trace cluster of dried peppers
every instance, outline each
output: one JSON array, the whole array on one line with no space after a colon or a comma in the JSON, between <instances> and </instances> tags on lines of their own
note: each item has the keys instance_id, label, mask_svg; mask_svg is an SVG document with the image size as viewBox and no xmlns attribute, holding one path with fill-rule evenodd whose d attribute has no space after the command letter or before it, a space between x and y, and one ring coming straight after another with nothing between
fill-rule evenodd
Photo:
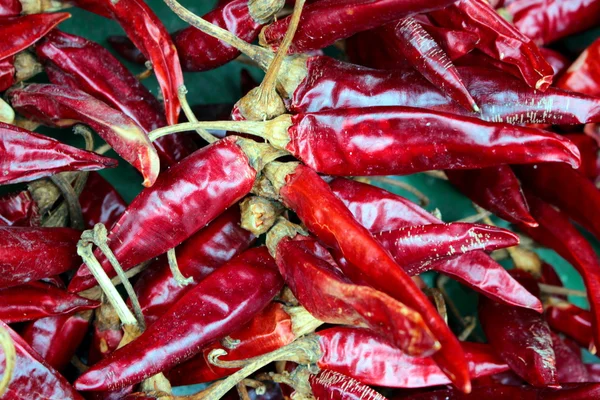
<instances>
[{"instance_id":1,"label":"cluster of dried peppers","mask_svg":"<svg viewBox=\"0 0 600 400\"><path fill-rule=\"evenodd\" d=\"M595 42L574 61L546 45L600 24L600 0L493 1L479 0L220 0L212 11L200 18L174 0L164 1L189 27L171 34L144 0L86 0L62 1L2 0L0 6L0 92L0 185L15 184L0 199L0 399L216 399L226 396L249 398L591 399L600 397L600 368L582 361L582 347L593 354L600 345L600 259L574 222L600 239L599 192L600 42ZM371 184L379 176L424 173L444 178L479 207L484 223L446 222L405 198ZM261 85L245 84L247 93L235 104L188 106L182 71L207 72L241 56L267 72ZM56 29L70 15L59 10L75 6L116 21L127 35L108 38L115 51L129 61L145 63L160 85L160 101L117 58L97 43ZM522 234L557 252L581 273L587 292L565 289L555 269L519 242L521 236L492 224L490 213L507 221ZM145 187L129 205L96 171L116 166L117 161L102 155L109 147L141 174ZM463 318L446 292L427 286L420 274L436 270L441 280L452 278L478 294L478 318ZM86 140L85 151L32 131L41 125L73 129ZM172 387L204 383L205 390L190 396L176 396ZM567 294L586 294L590 310L569 303ZM333 44L344 50L344 61L326 56L321 50ZM450 329L447 310L463 324L464 331ZM50 83L25 82L43 71ZM506 271L496 260L509 257L515 268ZM94 132L107 143L95 149Z\"/></svg>"}]
</instances>

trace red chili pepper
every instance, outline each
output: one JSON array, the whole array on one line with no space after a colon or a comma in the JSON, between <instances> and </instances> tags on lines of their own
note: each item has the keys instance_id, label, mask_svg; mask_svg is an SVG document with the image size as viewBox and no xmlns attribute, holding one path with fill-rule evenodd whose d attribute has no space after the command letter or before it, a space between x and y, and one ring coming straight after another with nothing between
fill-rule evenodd
<instances>
[{"instance_id":1,"label":"red chili pepper","mask_svg":"<svg viewBox=\"0 0 600 400\"><path fill-rule=\"evenodd\" d=\"M536 241L543 245L551 248L572 264L581 275L586 286L588 298L592 311L593 319L594 340L598 348L600 343L600 331L599 327L600 315L600 263L592 247L570 222L567 216L550 205L526 191L526 196L532 215L540 225L534 228L519 224L519 228Z\"/></svg>"},{"instance_id":2,"label":"red chili pepper","mask_svg":"<svg viewBox=\"0 0 600 400\"><path fill-rule=\"evenodd\" d=\"M22 6L20 0L3 0L0 4L0 17L12 17L20 15L22 11Z\"/></svg>"},{"instance_id":3,"label":"red chili pepper","mask_svg":"<svg viewBox=\"0 0 600 400\"><path fill-rule=\"evenodd\" d=\"M589 179L594 182L600 175L600 157L599 159L600 148L597 141L593 138L587 135L581 134L567 134L564 136L577 146L580 152L582 163L578 171Z\"/></svg>"},{"instance_id":4,"label":"red chili pepper","mask_svg":"<svg viewBox=\"0 0 600 400\"><path fill-rule=\"evenodd\" d=\"M32 394L39 398L72 400L84 400L73 388L66 379L50 366L15 332L7 325L0 320L0 326L7 331L8 331L13 342L16 352L16 358L15 367L6 392L2 396L7 399L22 399L31 398ZM6 367L5 360L5 355L3 351L0 354L0 374L3 374Z\"/></svg>"},{"instance_id":5,"label":"red chili pepper","mask_svg":"<svg viewBox=\"0 0 600 400\"><path fill-rule=\"evenodd\" d=\"M600 1L592 0L549 0L523 1L512 1L504 10L511 18L512 24L522 33L533 40L536 44L541 45L550 43L573 34L581 32L599 25L596 16L600 14Z\"/></svg>"},{"instance_id":6,"label":"red chili pepper","mask_svg":"<svg viewBox=\"0 0 600 400\"><path fill-rule=\"evenodd\" d=\"M7 184L31 181L65 171L85 171L116 167L118 161L100 155L63 144L54 139L7 124L0 122L0 141L3 145L0 151L0 184Z\"/></svg>"},{"instance_id":7,"label":"red chili pepper","mask_svg":"<svg viewBox=\"0 0 600 400\"><path fill-rule=\"evenodd\" d=\"M361 399L370 400L386 400L387 398L367 386L363 385L354 379L333 371L324 370L315 375L310 375L308 379L312 392L316 399L347 400L357 400Z\"/></svg>"},{"instance_id":8,"label":"red chili pepper","mask_svg":"<svg viewBox=\"0 0 600 400\"><path fill-rule=\"evenodd\" d=\"M0 288L15 286L32 281L62 273L79 265L80 261L76 251L76 244L79 240L80 232L76 230L67 228L0 227L0 234L2 245L0 255Z\"/></svg>"},{"instance_id":9,"label":"red chili pepper","mask_svg":"<svg viewBox=\"0 0 600 400\"><path fill-rule=\"evenodd\" d=\"M513 223L522 223L534 226L538 224L529 213L527 204L521 189L520 183L512 170L509 166L496 166L487 168L474 170L450 170L446 171L446 175L451 183L474 202L485 209L506 220Z\"/></svg>"},{"instance_id":10,"label":"red chili pepper","mask_svg":"<svg viewBox=\"0 0 600 400\"><path fill-rule=\"evenodd\" d=\"M394 345L410 355L424 357L432 354L441 346L433 336L419 313L384 293L365 285L354 284L340 272L338 266L327 251L315 239L298 235L294 238L285 237L275 244L268 242L272 253L276 253L276 261L284 280L300 303L315 317L327 323L349 325L366 326L390 340Z\"/></svg>"},{"instance_id":11,"label":"red chili pepper","mask_svg":"<svg viewBox=\"0 0 600 400\"><path fill-rule=\"evenodd\" d=\"M200 352L204 346L212 341L232 333L240 326L248 322L269 303L282 287L283 283L277 272L277 267L265 247L248 250L211 274L183 297L156 322L150 326L139 338L113 353L79 377L75 383L76 388L83 391L114 390L140 381L159 372L170 368Z\"/></svg>"},{"instance_id":12,"label":"red chili pepper","mask_svg":"<svg viewBox=\"0 0 600 400\"><path fill-rule=\"evenodd\" d=\"M287 169L280 172L276 170L278 164L272 163L275 168L267 166L266 175L274 178L273 173L278 173L277 181L273 183L286 206L294 211L311 232L327 245L334 248L338 248L352 266L345 274L353 280L358 279L391 296L421 314L429 328L442 347L433 356L450 378L458 387L467 392L470 388L470 381L464 356L457 340L433 306L405 272L396 264L388 253L354 217L348 209L333 193L324 181L313 171L305 166L292 164Z\"/></svg>"},{"instance_id":13,"label":"red chili pepper","mask_svg":"<svg viewBox=\"0 0 600 400\"><path fill-rule=\"evenodd\" d=\"M10 56L6 58L1 60L0 61L0 91L4 91L12 86L15 82L15 72L16 72L14 64L14 56Z\"/></svg>"},{"instance_id":14,"label":"red chili pepper","mask_svg":"<svg viewBox=\"0 0 600 400\"><path fill-rule=\"evenodd\" d=\"M55 287L51 285L39 282L33 282L28 284L13 287L0 290L0 319L6 323L13 323L33 320L50 316L69 314L76 312L97 308L100 304L96 301L90 300L76 295Z\"/></svg>"},{"instance_id":15,"label":"red chili pepper","mask_svg":"<svg viewBox=\"0 0 600 400\"><path fill-rule=\"evenodd\" d=\"M284 116L265 124L264 135L274 146L286 150L316 171L325 174L343 176L402 175L437 169L468 169L481 168L504 164L526 164L538 162L566 162L576 168L580 165L579 152L574 145L558 135L537 129L487 122L476 119L409 107L368 107L324 111Z\"/></svg>"},{"instance_id":16,"label":"red chili pepper","mask_svg":"<svg viewBox=\"0 0 600 400\"><path fill-rule=\"evenodd\" d=\"M14 89L9 94L11 105L19 112L27 117L51 126L60 127L68 127L80 122L90 126L122 157L137 169L142 175L144 179L143 186L152 186L160 172L160 163L155 149L146 135L135 122L124 114L82 91L65 86L46 84L31 84L22 89Z\"/></svg>"},{"instance_id":17,"label":"red chili pepper","mask_svg":"<svg viewBox=\"0 0 600 400\"><path fill-rule=\"evenodd\" d=\"M40 218L38 205L31 197L30 193L27 190L15 193L5 195L0 198L0 226L37 226Z\"/></svg>"},{"instance_id":18,"label":"red chili pepper","mask_svg":"<svg viewBox=\"0 0 600 400\"><path fill-rule=\"evenodd\" d=\"M119 110L135 121L146 133L166 125L166 120L161 105L145 86L130 72L107 50L98 44L81 37L68 34L58 30L54 30L36 45L36 52L39 58L45 65L46 72L51 82L83 91ZM163 167L170 166L193 152L196 148L192 140L185 134L181 133L163 137L154 142Z\"/></svg>"},{"instance_id":19,"label":"red chili pepper","mask_svg":"<svg viewBox=\"0 0 600 400\"><path fill-rule=\"evenodd\" d=\"M593 317L590 311L582 309L574 305L567 303L560 303L546 308L546 319L551 328L558 332L562 333L574 340L581 346L587 349L595 349L593 330L592 332Z\"/></svg>"},{"instance_id":20,"label":"red chili pepper","mask_svg":"<svg viewBox=\"0 0 600 400\"><path fill-rule=\"evenodd\" d=\"M357 220L371 232L376 233L415 225L438 224L443 222L408 200L402 197L374 186L369 185L346 179L338 178L331 181L330 186L335 195L342 200ZM474 252L467 254L461 255L453 259L442 261L432 264L429 268L440 271L464 283L468 286L497 301L506 304L529 308L542 312L542 306L539 300L528 292L509 275L504 268L499 265L483 252ZM415 272L424 272L423 269Z\"/></svg>"},{"instance_id":21,"label":"red chili pepper","mask_svg":"<svg viewBox=\"0 0 600 400\"><path fill-rule=\"evenodd\" d=\"M504 63L517 67L524 81L533 88L544 91L552 84L553 72L552 68L544 58L535 44L506 21L484 0L460 0L441 11L435 11L428 14L440 25L447 28L460 29L477 34L480 39L476 47L489 56Z\"/></svg>"},{"instance_id":22,"label":"red chili pepper","mask_svg":"<svg viewBox=\"0 0 600 400\"><path fill-rule=\"evenodd\" d=\"M590 382L590 378L586 368L581 359L580 351L577 346L576 352L568 346L557 334L551 332L554 352L556 360L556 364L558 380L561 383Z\"/></svg>"},{"instance_id":23,"label":"red chili pepper","mask_svg":"<svg viewBox=\"0 0 600 400\"><path fill-rule=\"evenodd\" d=\"M257 173L251 162L238 143L243 140L233 135L195 152L160 175L153 187L145 189L138 195L111 229L108 236L109 244L124 270L164 253L184 241L250 192ZM78 271L68 287L70 291L77 292L96 286L95 278L84 264ZM102 266L110 276L116 275L107 259L103 258Z\"/></svg>"},{"instance_id":24,"label":"red chili pepper","mask_svg":"<svg viewBox=\"0 0 600 400\"><path fill-rule=\"evenodd\" d=\"M401 0L381 0L365 2L358 0L321 0L304 6L298 29L289 50L289 54L302 53L323 48L332 44L337 40L347 38L356 33L374 28L407 16L445 7L453 2L449 0L411 1ZM264 28L260 35L261 44L267 45L275 52L284 37L292 17L288 16Z\"/></svg>"},{"instance_id":25,"label":"red chili pepper","mask_svg":"<svg viewBox=\"0 0 600 400\"><path fill-rule=\"evenodd\" d=\"M479 320L489 342L500 357L509 365L511 369L531 385L541 387L554 387L559 388L556 363L550 329L540 314L531 310L499 304L481 296L479 300ZM539 296L539 289L536 282L532 277L526 278L521 276L516 279L528 289L530 293Z\"/></svg>"},{"instance_id":26,"label":"red chili pepper","mask_svg":"<svg viewBox=\"0 0 600 400\"><path fill-rule=\"evenodd\" d=\"M117 349L124 335L119 318L114 309L109 303L104 303L101 307L96 310L93 324L92 341L88 355L88 365L93 365L106 357Z\"/></svg>"},{"instance_id":27,"label":"red chili pepper","mask_svg":"<svg viewBox=\"0 0 600 400\"><path fill-rule=\"evenodd\" d=\"M570 60L561 53L557 51L547 48L541 46L540 51L548 63L552 66L554 73L554 81L557 81L568 68L570 64Z\"/></svg>"},{"instance_id":28,"label":"red chili pepper","mask_svg":"<svg viewBox=\"0 0 600 400\"><path fill-rule=\"evenodd\" d=\"M139 64L144 64L147 60L140 50L131 42L127 36L122 36L119 35L115 36L109 36L107 39L108 42L117 54L124 58L125 60Z\"/></svg>"},{"instance_id":29,"label":"red chili pepper","mask_svg":"<svg viewBox=\"0 0 600 400\"><path fill-rule=\"evenodd\" d=\"M597 78L600 73L600 63L598 62L600 53L600 39L597 39L583 52L556 83L556 87L593 96L600 96L600 86L597 82Z\"/></svg>"},{"instance_id":30,"label":"red chili pepper","mask_svg":"<svg viewBox=\"0 0 600 400\"><path fill-rule=\"evenodd\" d=\"M92 312L87 310L86 312L60 316L43 318L26 325L21 334L24 340L50 365L57 370L62 371L69 365L71 360L77 349L82 342L87 333Z\"/></svg>"},{"instance_id":31,"label":"red chili pepper","mask_svg":"<svg viewBox=\"0 0 600 400\"><path fill-rule=\"evenodd\" d=\"M207 226L190 237L175 249L178 266L180 271L184 276L193 278L196 284L204 279L208 275L245 250L255 241L255 236L248 231L240 227L240 214L239 207L234 206L222 214ZM162 257L149 268L141 274L134 287L138 299L147 324L153 323L184 295L193 289L194 285L181 286L174 278L166 259Z\"/></svg>"},{"instance_id":32,"label":"red chili pepper","mask_svg":"<svg viewBox=\"0 0 600 400\"><path fill-rule=\"evenodd\" d=\"M127 205L118 192L98 173L90 173L83 191L79 198L85 225L88 228L92 228L96 223L101 223L110 228L123 213L126 209Z\"/></svg>"},{"instance_id":33,"label":"red chili pepper","mask_svg":"<svg viewBox=\"0 0 600 400\"><path fill-rule=\"evenodd\" d=\"M600 382L600 364L585 364L586 368L587 371L590 379L589 382Z\"/></svg>"}]
</instances>

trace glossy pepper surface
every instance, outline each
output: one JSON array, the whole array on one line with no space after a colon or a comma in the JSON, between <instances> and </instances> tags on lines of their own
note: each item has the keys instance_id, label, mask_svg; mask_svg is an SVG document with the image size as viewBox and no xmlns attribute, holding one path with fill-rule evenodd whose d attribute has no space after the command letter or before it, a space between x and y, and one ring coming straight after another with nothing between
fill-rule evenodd
<instances>
[{"instance_id":1,"label":"glossy pepper surface","mask_svg":"<svg viewBox=\"0 0 600 400\"><path fill-rule=\"evenodd\" d=\"M371 388L354 379L333 371L322 370L317 375L309 375L308 382L315 398L323 398L345 400L355 399L376 400L385 400L385 397Z\"/></svg>"},{"instance_id":2,"label":"glossy pepper surface","mask_svg":"<svg viewBox=\"0 0 600 400\"><path fill-rule=\"evenodd\" d=\"M546 319L552 329L565 335L574 340L581 346L587 349L591 349L595 348L594 341L594 337L592 329L592 315L589 311L568 303L561 303L547 308L546 313Z\"/></svg>"},{"instance_id":3,"label":"glossy pepper surface","mask_svg":"<svg viewBox=\"0 0 600 400\"><path fill-rule=\"evenodd\" d=\"M597 79L600 74L600 65L599 61L600 49L600 39L597 39L584 51L580 55L576 60L556 83L557 87L593 96L600 96L600 86Z\"/></svg>"},{"instance_id":4,"label":"glossy pepper surface","mask_svg":"<svg viewBox=\"0 0 600 400\"><path fill-rule=\"evenodd\" d=\"M109 229L126 209L127 205L115 188L99 174L94 172L89 174L84 189L79 198L85 225L88 230L98 223L102 223Z\"/></svg>"},{"instance_id":5,"label":"glossy pepper surface","mask_svg":"<svg viewBox=\"0 0 600 400\"><path fill-rule=\"evenodd\" d=\"M28 191L21 191L0 197L0 226L36 226L39 222L39 208Z\"/></svg>"}]
</instances>

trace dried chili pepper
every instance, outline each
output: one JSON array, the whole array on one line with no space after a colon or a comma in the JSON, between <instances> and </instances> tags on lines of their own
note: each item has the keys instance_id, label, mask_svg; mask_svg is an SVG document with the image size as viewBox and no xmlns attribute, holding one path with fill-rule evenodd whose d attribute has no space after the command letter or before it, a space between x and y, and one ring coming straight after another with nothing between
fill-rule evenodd
<instances>
[{"instance_id":1,"label":"dried chili pepper","mask_svg":"<svg viewBox=\"0 0 600 400\"><path fill-rule=\"evenodd\" d=\"M28 190L6 195L0 197L0 226L34 226L38 225L39 219L39 209L37 204L32 198Z\"/></svg>"},{"instance_id":2,"label":"dried chili pepper","mask_svg":"<svg viewBox=\"0 0 600 400\"><path fill-rule=\"evenodd\" d=\"M11 104L15 109L29 118L34 119L50 126L63 127L68 127L80 122L90 126L122 157L136 168L142 175L144 179L143 186L150 186L154 183L159 173L160 166L157 153L146 135L135 122L124 114L82 91L68 87L48 84L31 84L22 89L13 89L9 95Z\"/></svg>"},{"instance_id":3,"label":"dried chili pepper","mask_svg":"<svg viewBox=\"0 0 600 400\"><path fill-rule=\"evenodd\" d=\"M207 226L190 237L175 249L179 270L186 277L192 278L195 284L201 281L208 275L245 250L254 242L256 236L240 227L240 212L238 207L232 207L217 218ZM192 289L194 285L181 286L173 276L167 260L163 257L141 274L134 287L137 296L144 316L148 324L152 323L162 315L183 296Z\"/></svg>"},{"instance_id":4,"label":"dried chili pepper","mask_svg":"<svg viewBox=\"0 0 600 400\"><path fill-rule=\"evenodd\" d=\"M93 365L100 361L118 348L119 344L123 338L124 333L121 327L121 321L110 303L103 303L102 306L95 310L95 316L93 324L92 341L88 355L88 364Z\"/></svg>"},{"instance_id":5,"label":"dried chili pepper","mask_svg":"<svg viewBox=\"0 0 600 400\"><path fill-rule=\"evenodd\" d=\"M337 40L347 38L358 32L374 28L407 16L442 8L452 3L452 1L443 0L427 1L383 0L367 2L361 1L320 0L305 7L298 29L289 52L291 54L302 53L323 48L332 44ZM268 45L272 50L276 50L283 39L291 18L287 17L275 22L263 29L260 35L261 45Z\"/></svg>"},{"instance_id":6,"label":"dried chili pepper","mask_svg":"<svg viewBox=\"0 0 600 400\"><path fill-rule=\"evenodd\" d=\"M315 375L310 375L308 379L311 389L315 398L347 400L354 399L379 400L387 400L384 396L364 385L354 379L333 371L324 370Z\"/></svg>"},{"instance_id":7,"label":"dried chili pepper","mask_svg":"<svg viewBox=\"0 0 600 400\"><path fill-rule=\"evenodd\" d=\"M548 63L552 66L554 73L554 80L557 81L568 68L570 64L570 60L561 53L557 51L547 48L543 47L539 49Z\"/></svg>"},{"instance_id":8,"label":"dried chili pepper","mask_svg":"<svg viewBox=\"0 0 600 400\"><path fill-rule=\"evenodd\" d=\"M0 260L0 288L15 286L35 280L56 275L76 267L80 261L77 255L75 246L79 239L80 231L68 228L11 227L0 227L0 235L2 242Z\"/></svg>"},{"instance_id":9,"label":"dried chili pepper","mask_svg":"<svg viewBox=\"0 0 600 400\"><path fill-rule=\"evenodd\" d=\"M7 124L0 122L0 140L3 146L0 152L0 164L2 172L0 179L0 184L26 182L55 174L59 172L80 170L85 171L116 167L117 161L100 155L63 144L54 139Z\"/></svg>"},{"instance_id":10,"label":"dried chili pepper","mask_svg":"<svg viewBox=\"0 0 600 400\"><path fill-rule=\"evenodd\" d=\"M590 378L584 363L581 358L579 347L574 350L569 347L564 341L564 340L555 333L551 332L554 353L556 360L556 365L558 380L561 383L590 382Z\"/></svg>"},{"instance_id":11,"label":"dried chili pepper","mask_svg":"<svg viewBox=\"0 0 600 400\"><path fill-rule=\"evenodd\" d=\"M598 61L600 53L600 39L597 39L584 51L580 55L577 60L573 62L569 68L556 83L556 87L593 96L600 96L600 86L597 82L597 78L600 73L600 65Z\"/></svg>"},{"instance_id":12,"label":"dried chili pepper","mask_svg":"<svg viewBox=\"0 0 600 400\"><path fill-rule=\"evenodd\" d=\"M564 384L562 389L557 390L549 388L537 388L529 386L521 386L499 385L475 387L472 393L468 395L464 394L452 389L440 390L432 392L411 395L410 399L417 400L458 400L477 399L500 400L509 399L532 400L561 400L565 399L576 400L586 400L596 398L600 395L600 384L592 383L580 383L576 384Z\"/></svg>"},{"instance_id":13,"label":"dried chili pepper","mask_svg":"<svg viewBox=\"0 0 600 400\"><path fill-rule=\"evenodd\" d=\"M88 229L99 223L103 223L106 227L111 227L115 221L119 218L126 209L127 205L118 192L98 173L90 173L86 182L86 186L79 198L85 225Z\"/></svg>"},{"instance_id":14,"label":"dried chili pepper","mask_svg":"<svg viewBox=\"0 0 600 400\"><path fill-rule=\"evenodd\" d=\"M7 390L2 397L9 399L19 399L30 398L35 393L36 398L51 398L69 400L73 399L76 400L84 399L73 388L66 379L44 361L22 338L7 325L0 320L0 326L9 333L16 351L15 366ZM6 363L6 356L3 351L0 355L0 374L5 373Z\"/></svg>"},{"instance_id":15,"label":"dried chili pepper","mask_svg":"<svg viewBox=\"0 0 600 400\"><path fill-rule=\"evenodd\" d=\"M510 222L519 222L537 227L537 223L529 213L527 204L521 189L520 183L512 170L509 166L496 166L487 168L474 170L450 170L446 171L446 175L451 183L456 187L464 194L481 207Z\"/></svg>"},{"instance_id":16,"label":"dried chili pepper","mask_svg":"<svg viewBox=\"0 0 600 400\"><path fill-rule=\"evenodd\" d=\"M145 331L139 338L108 356L77 379L74 386L79 390L114 390L139 381L171 367L201 351L202 347L212 341L235 331L237 327L246 323L266 306L282 287L283 283L277 272L277 268L265 247L245 252L211 274L183 297L165 314ZM155 357L160 353L160 361Z\"/></svg>"},{"instance_id":17,"label":"dried chili pepper","mask_svg":"<svg viewBox=\"0 0 600 400\"><path fill-rule=\"evenodd\" d=\"M600 152L600 148L597 141L593 138L587 135L579 134L567 134L564 136L577 146L580 151L582 163L578 171L592 181L595 181L600 175L600 161L599 156Z\"/></svg>"},{"instance_id":18,"label":"dried chili pepper","mask_svg":"<svg viewBox=\"0 0 600 400\"><path fill-rule=\"evenodd\" d=\"M546 309L546 319L551 328L558 332L562 333L574 340L581 346L591 350L595 349L594 341L594 337L592 329L592 314L587 310L582 309L572 304L562 302L557 304L552 305Z\"/></svg>"},{"instance_id":19,"label":"dried chili pepper","mask_svg":"<svg viewBox=\"0 0 600 400\"><path fill-rule=\"evenodd\" d=\"M20 15L22 11L22 6L20 0L3 0L0 4L0 17L12 17Z\"/></svg>"},{"instance_id":20,"label":"dried chili pepper","mask_svg":"<svg viewBox=\"0 0 600 400\"><path fill-rule=\"evenodd\" d=\"M99 303L76 295L55 287L51 285L39 282L32 282L28 284L12 287L0 290L0 319L6 323L12 323L33 320L50 316L69 314L76 312L97 308Z\"/></svg>"},{"instance_id":21,"label":"dried chili pepper","mask_svg":"<svg viewBox=\"0 0 600 400\"><path fill-rule=\"evenodd\" d=\"M140 64L144 64L147 60L140 50L136 48L131 41L125 36L115 35L117 36L110 36L106 39L116 53L128 61Z\"/></svg>"}]
</instances>

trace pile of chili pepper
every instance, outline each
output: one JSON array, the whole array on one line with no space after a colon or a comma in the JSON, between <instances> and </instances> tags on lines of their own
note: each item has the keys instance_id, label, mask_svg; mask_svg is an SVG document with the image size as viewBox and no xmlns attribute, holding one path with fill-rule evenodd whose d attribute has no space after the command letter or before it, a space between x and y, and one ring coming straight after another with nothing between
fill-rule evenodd
<instances>
[{"instance_id":1,"label":"pile of chili pepper","mask_svg":"<svg viewBox=\"0 0 600 400\"><path fill-rule=\"evenodd\" d=\"M580 54L565 53L564 40L600 26L600 0L219 0L208 13L199 17L175 0L165 0L170 15L159 15L143 0L84 0L62 1L0 0L0 269L0 399L357 399L600 399L600 364L591 362L600 346L600 259L595 249L600 239L600 38ZM189 104L184 79L240 61L266 73L259 84L246 73L229 77L244 93L236 103ZM112 51L89 39L61 30L72 6L115 22L124 33L105 32ZM447 219L429 205L429 198L409 184L418 173L443 196L444 208L452 210L458 192L472 205L472 216ZM121 161L142 178L134 199L127 203L102 170L116 167ZM582 277L583 291L564 283L546 248L558 254ZM41 126L74 130L80 147L63 143ZM171 33L162 22L175 15L189 26ZM144 64L147 69L136 75L119 60ZM143 80L154 75L160 94L155 96ZM180 387L201 384L199 393L183 395ZM406 192L422 204L397 194Z\"/></svg>"}]
</instances>

